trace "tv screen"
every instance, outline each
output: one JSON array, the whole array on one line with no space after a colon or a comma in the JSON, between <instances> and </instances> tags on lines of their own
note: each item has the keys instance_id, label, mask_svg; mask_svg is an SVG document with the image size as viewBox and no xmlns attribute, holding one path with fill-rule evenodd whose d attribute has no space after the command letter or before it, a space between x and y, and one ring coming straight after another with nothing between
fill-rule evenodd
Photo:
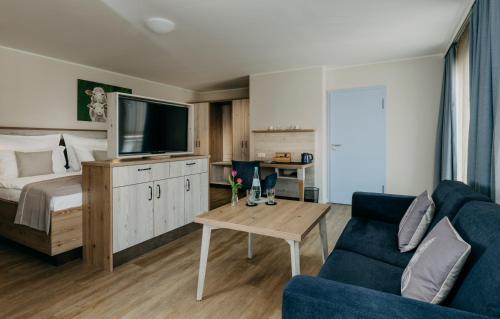
<instances>
[{"instance_id":1,"label":"tv screen","mask_svg":"<svg viewBox=\"0 0 500 319\"><path fill-rule=\"evenodd\" d=\"M123 97L119 98L119 106L118 151L120 155L175 153L188 152L188 128L189 110L186 106L177 105L173 103L162 103L135 98Z\"/></svg>"}]
</instances>

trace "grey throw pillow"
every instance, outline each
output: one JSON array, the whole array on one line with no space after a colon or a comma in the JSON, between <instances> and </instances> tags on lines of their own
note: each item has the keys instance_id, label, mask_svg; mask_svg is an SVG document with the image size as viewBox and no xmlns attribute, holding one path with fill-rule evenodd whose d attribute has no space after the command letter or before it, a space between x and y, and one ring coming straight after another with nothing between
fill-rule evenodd
<instances>
[{"instance_id":1,"label":"grey throw pillow","mask_svg":"<svg viewBox=\"0 0 500 319\"><path fill-rule=\"evenodd\" d=\"M434 216L435 209L435 205L434 203L426 191L425 191L415 199L407 210L399 225L398 238L398 244L400 252L407 252L413 250L418 246L426 232Z\"/></svg>"},{"instance_id":2,"label":"grey throw pillow","mask_svg":"<svg viewBox=\"0 0 500 319\"><path fill-rule=\"evenodd\" d=\"M420 245L404 271L401 283L401 296L435 304L439 304L445 299L452 288L469 255L471 250L471 246L463 240L453 227L446 216L439 222L425 238Z\"/></svg>"},{"instance_id":3,"label":"grey throw pillow","mask_svg":"<svg viewBox=\"0 0 500 319\"><path fill-rule=\"evenodd\" d=\"M42 175L53 174L53 169L52 150L47 151L35 152L15 152L18 171L18 177L24 177Z\"/></svg>"},{"instance_id":4,"label":"grey throw pillow","mask_svg":"<svg viewBox=\"0 0 500 319\"><path fill-rule=\"evenodd\" d=\"M93 150L93 155L96 161L104 161L108 159L107 151L103 150Z\"/></svg>"}]
</instances>

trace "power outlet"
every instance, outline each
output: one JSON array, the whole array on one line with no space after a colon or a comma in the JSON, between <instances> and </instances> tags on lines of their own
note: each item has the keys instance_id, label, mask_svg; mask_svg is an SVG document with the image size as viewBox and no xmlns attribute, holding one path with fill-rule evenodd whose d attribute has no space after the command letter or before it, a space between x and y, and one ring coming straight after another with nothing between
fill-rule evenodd
<instances>
[{"instance_id":1,"label":"power outlet","mask_svg":"<svg viewBox=\"0 0 500 319\"><path fill-rule=\"evenodd\" d=\"M257 157L260 158L265 158L266 156L266 154L264 153L257 153Z\"/></svg>"}]
</instances>

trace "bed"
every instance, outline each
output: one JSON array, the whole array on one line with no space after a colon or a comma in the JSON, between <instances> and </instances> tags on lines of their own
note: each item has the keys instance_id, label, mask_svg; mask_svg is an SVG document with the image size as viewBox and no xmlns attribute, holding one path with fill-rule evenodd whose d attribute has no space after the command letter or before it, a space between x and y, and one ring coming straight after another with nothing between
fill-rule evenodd
<instances>
[{"instance_id":1,"label":"bed","mask_svg":"<svg viewBox=\"0 0 500 319\"><path fill-rule=\"evenodd\" d=\"M38 230L27 226L14 223L16 216L19 199L24 186L33 183L82 174L78 172L67 172L55 174L25 177L0 178L0 236L45 255L55 257L82 250L82 192L55 197L50 200L50 222L49 231ZM104 138L107 132L100 130L75 130L53 129L15 128L0 127L0 134L29 135L40 135L56 133L68 133L84 137Z\"/></svg>"}]
</instances>

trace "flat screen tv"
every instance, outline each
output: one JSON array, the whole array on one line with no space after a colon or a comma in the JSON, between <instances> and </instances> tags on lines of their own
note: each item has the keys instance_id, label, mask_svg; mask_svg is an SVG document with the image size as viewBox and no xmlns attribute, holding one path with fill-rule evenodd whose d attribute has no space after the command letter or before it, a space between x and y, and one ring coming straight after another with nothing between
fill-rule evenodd
<instances>
[{"instance_id":1,"label":"flat screen tv","mask_svg":"<svg viewBox=\"0 0 500 319\"><path fill-rule=\"evenodd\" d=\"M184 154L191 153L190 132L191 124L191 110L189 105L172 102L156 100L128 95L122 94L117 94L116 104L115 125L115 150L117 157L136 157L161 154L167 155L176 154Z\"/></svg>"}]
</instances>

